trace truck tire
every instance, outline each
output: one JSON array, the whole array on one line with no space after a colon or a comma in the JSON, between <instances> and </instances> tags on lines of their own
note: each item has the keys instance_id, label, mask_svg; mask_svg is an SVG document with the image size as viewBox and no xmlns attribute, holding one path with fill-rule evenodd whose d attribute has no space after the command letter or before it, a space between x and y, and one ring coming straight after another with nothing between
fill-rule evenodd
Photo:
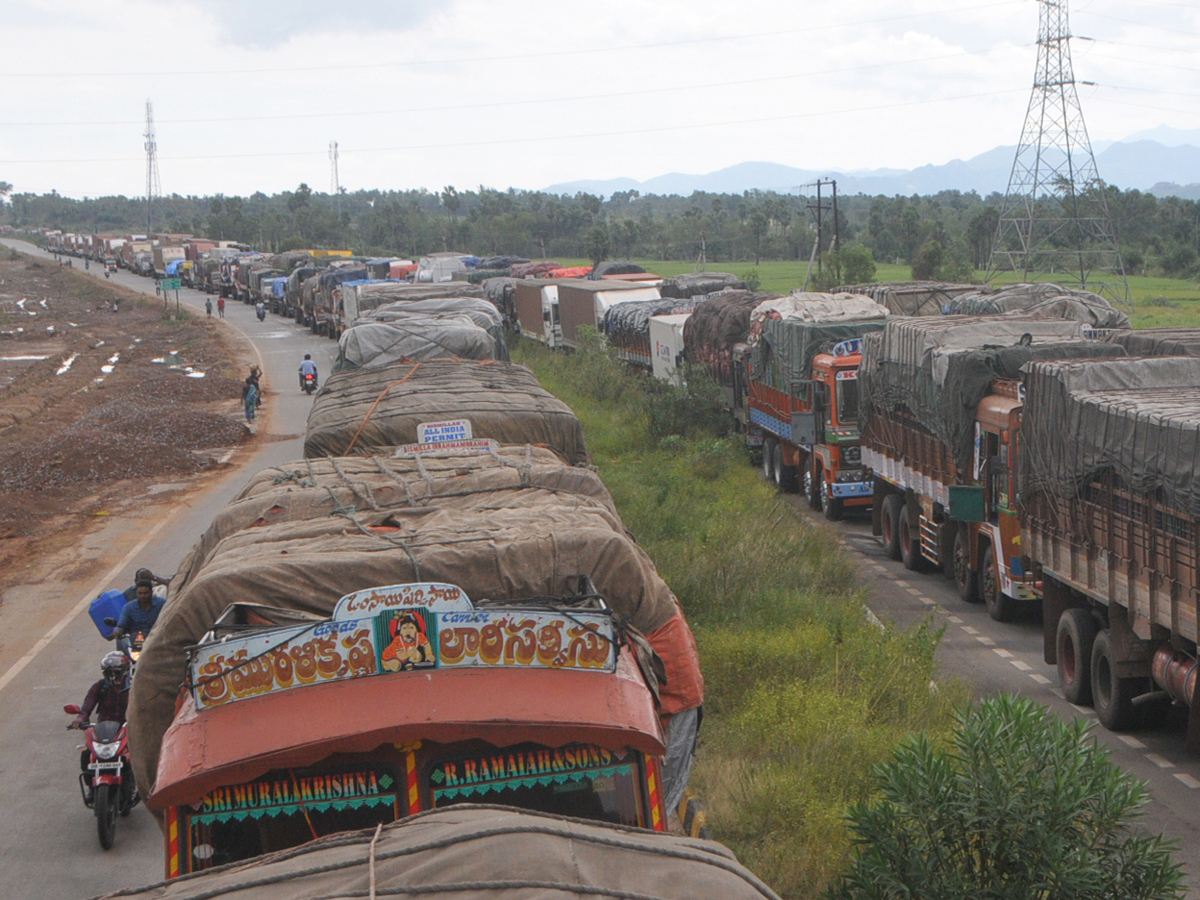
<instances>
[{"instance_id":1,"label":"truck tire","mask_svg":"<svg viewBox=\"0 0 1200 900\"><path fill-rule=\"evenodd\" d=\"M820 483L823 478L823 471L820 465L810 459L805 467L804 476L804 494L810 508L817 511L821 510Z\"/></svg>"},{"instance_id":2,"label":"truck tire","mask_svg":"<svg viewBox=\"0 0 1200 900\"><path fill-rule=\"evenodd\" d=\"M825 518L830 521L839 521L843 514L843 499L832 496L827 479L823 476L820 480L820 492L821 510Z\"/></svg>"},{"instance_id":3,"label":"truck tire","mask_svg":"<svg viewBox=\"0 0 1200 900\"><path fill-rule=\"evenodd\" d=\"M912 520L909 507L906 503L901 506L899 515L898 534L901 560L906 568L911 571L918 572L922 569L919 528Z\"/></svg>"},{"instance_id":4,"label":"truck tire","mask_svg":"<svg viewBox=\"0 0 1200 900\"><path fill-rule=\"evenodd\" d=\"M994 548L990 544L984 554L981 569L979 573L980 593L987 607L988 614L993 620L1003 623L1011 622L1016 618L1019 608L1019 602L1009 597L1003 593L996 565Z\"/></svg>"},{"instance_id":5,"label":"truck tire","mask_svg":"<svg viewBox=\"0 0 1200 900\"><path fill-rule=\"evenodd\" d=\"M1065 700L1078 705L1090 705L1093 699L1091 675L1091 662L1094 643L1099 629L1095 619L1089 610L1077 608L1064 611L1059 620L1056 633L1056 649L1058 678Z\"/></svg>"},{"instance_id":6,"label":"truck tire","mask_svg":"<svg viewBox=\"0 0 1200 900\"><path fill-rule=\"evenodd\" d=\"M1138 693L1139 679L1121 678L1117 676L1116 662L1109 630L1105 629L1096 634L1092 649L1090 670L1094 709L1100 722L1109 730L1120 731L1131 729L1138 723L1138 710L1131 701Z\"/></svg>"},{"instance_id":7,"label":"truck tire","mask_svg":"<svg viewBox=\"0 0 1200 900\"><path fill-rule=\"evenodd\" d=\"M777 441L773 436L764 436L762 447L762 473L764 478L769 482L773 481L774 473L774 454Z\"/></svg>"},{"instance_id":8,"label":"truck tire","mask_svg":"<svg viewBox=\"0 0 1200 900\"><path fill-rule=\"evenodd\" d=\"M978 603L981 599L979 589L979 573L970 567L970 533L966 527L957 527L955 535L949 568L951 577L960 600L969 603Z\"/></svg>"},{"instance_id":9,"label":"truck tire","mask_svg":"<svg viewBox=\"0 0 1200 900\"><path fill-rule=\"evenodd\" d=\"M881 515L881 529L884 554L890 559L898 561L901 557L899 538L899 519L901 507L901 500L897 494L890 493L882 498L880 511Z\"/></svg>"},{"instance_id":10,"label":"truck tire","mask_svg":"<svg viewBox=\"0 0 1200 900\"><path fill-rule=\"evenodd\" d=\"M773 479L777 487L782 491L788 493L795 493L798 488L798 475L795 467L786 464L784 460L784 449L781 443L776 443L773 458Z\"/></svg>"}]
</instances>

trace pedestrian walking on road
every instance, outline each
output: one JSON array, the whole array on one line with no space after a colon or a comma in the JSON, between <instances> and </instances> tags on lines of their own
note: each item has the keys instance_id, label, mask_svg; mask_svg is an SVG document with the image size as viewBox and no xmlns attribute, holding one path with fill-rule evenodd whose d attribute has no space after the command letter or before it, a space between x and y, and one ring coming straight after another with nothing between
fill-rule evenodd
<instances>
[{"instance_id":1,"label":"pedestrian walking on road","mask_svg":"<svg viewBox=\"0 0 1200 900\"><path fill-rule=\"evenodd\" d=\"M225 297L222 295L218 297L217 306L219 318L225 318Z\"/></svg>"},{"instance_id":2,"label":"pedestrian walking on road","mask_svg":"<svg viewBox=\"0 0 1200 900\"><path fill-rule=\"evenodd\" d=\"M206 298L205 305L206 312L207 318L211 319L212 315L213 306L211 298Z\"/></svg>"},{"instance_id":3,"label":"pedestrian walking on road","mask_svg":"<svg viewBox=\"0 0 1200 900\"><path fill-rule=\"evenodd\" d=\"M243 388L243 398L244 412L247 423L253 423L259 402L259 387L257 375L252 370L252 374L246 378Z\"/></svg>"}]
</instances>

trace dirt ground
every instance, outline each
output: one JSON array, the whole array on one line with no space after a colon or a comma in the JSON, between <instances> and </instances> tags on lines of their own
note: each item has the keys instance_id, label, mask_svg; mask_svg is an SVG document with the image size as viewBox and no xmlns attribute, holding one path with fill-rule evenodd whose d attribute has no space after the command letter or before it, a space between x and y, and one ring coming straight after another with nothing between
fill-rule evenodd
<instances>
[{"instance_id":1,"label":"dirt ground","mask_svg":"<svg viewBox=\"0 0 1200 900\"><path fill-rule=\"evenodd\" d=\"M31 259L0 248L0 587L14 558L67 543L87 526L90 517L104 515L134 498L142 500L155 483L182 481L225 466L232 449L252 438L240 416L241 381L246 365L216 323L184 314L177 320L161 304L54 263Z\"/></svg>"}]
</instances>

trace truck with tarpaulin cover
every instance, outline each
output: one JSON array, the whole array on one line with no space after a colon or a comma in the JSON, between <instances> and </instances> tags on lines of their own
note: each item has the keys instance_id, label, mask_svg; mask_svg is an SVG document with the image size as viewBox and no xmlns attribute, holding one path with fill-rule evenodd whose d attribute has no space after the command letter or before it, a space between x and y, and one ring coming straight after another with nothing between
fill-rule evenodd
<instances>
[{"instance_id":1,"label":"truck with tarpaulin cover","mask_svg":"<svg viewBox=\"0 0 1200 900\"><path fill-rule=\"evenodd\" d=\"M661 831L666 829L661 760L666 748L654 696L639 667L637 647L591 588L585 585L577 598L538 598L477 606L454 584L422 583L365 588L342 597L328 620L297 622L295 612L233 605L189 653L187 694L163 742L150 808L164 812L168 878L291 847L337 832L357 830L462 803L484 802Z\"/></svg>"},{"instance_id":2,"label":"truck with tarpaulin cover","mask_svg":"<svg viewBox=\"0 0 1200 900\"><path fill-rule=\"evenodd\" d=\"M989 615L1000 622L1014 618L1025 604L1039 600L1041 586L1022 558L1021 533L1013 478L1021 459L1022 367L1037 360L1124 356L1118 345L1088 339L1089 332L1081 322L1009 315L894 318L881 331L865 336L859 376L862 461L874 480L873 532L883 538L885 552L913 571L940 567L953 581L961 600L986 603Z\"/></svg>"},{"instance_id":3,"label":"truck with tarpaulin cover","mask_svg":"<svg viewBox=\"0 0 1200 900\"><path fill-rule=\"evenodd\" d=\"M751 313L745 404L749 420L748 429L761 432L763 472L780 490L793 491L802 486L809 505L831 520L839 519L846 508L870 506L873 488L862 468L858 435L858 376L862 335L883 329L888 310L863 295L802 293L760 303Z\"/></svg>"},{"instance_id":4,"label":"truck with tarpaulin cover","mask_svg":"<svg viewBox=\"0 0 1200 900\"><path fill-rule=\"evenodd\" d=\"M1057 667L1063 694L1071 703L1093 706L1102 725L1121 732L1150 722L1172 702L1188 708L1187 748L1200 752L1200 715L1197 710L1198 599L1200 595L1200 497L1195 486L1196 459L1200 458L1200 361L1194 355L1035 363L1028 372L1022 430L1024 446L1017 487L1022 516L1022 546L1028 562L1042 582L1045 661ZM1195 337L1186 333L1159 337L1170 349ZM1134 340L1141 351L1154 351L1145 338Z\"/></svg>"}]
</instances>

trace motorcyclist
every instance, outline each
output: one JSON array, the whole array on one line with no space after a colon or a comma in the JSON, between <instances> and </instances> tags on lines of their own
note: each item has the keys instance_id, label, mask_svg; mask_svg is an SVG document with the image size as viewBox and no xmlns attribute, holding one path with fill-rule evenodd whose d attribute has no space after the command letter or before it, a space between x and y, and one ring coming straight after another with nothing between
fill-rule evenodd
<instances>
[{"instance_id":1,"label":"motorcyclist","mask_svg":"<svg viewBox=\"0 0 1200 900\"><path fill-rule=\"evenodd\" d=\"M265 320L266 310L265 304L260 300L256 305L256 314L260 322Z\"/></svg>"},{"instance_id":2,"label":"motorcyclist","mask_svg":"<svg viewBox=\"0 0 1200 900\"><path fill-rule=\"evenodd\" d=\"M126 603L118 618L117 624L108 639L121 642L127 635L142 635L147 638L165 604L165 599L153 596L153 582L146 577L135 582L136 598L131 602Z\"/></svg>"},{"instance_id":3,"label":"motorcyclist","mask_svg":"<svg viewBox=\"0 0 1200 900\"><path fill-rule=\"evenodd\" d=\"M311 354L306 353L302 362L299 368L299 379L301 389L304 389L305 377L311 373L315 387L318 380L318 374L316 365L311 359Z\"/></svg>"},{"instance_id":4,"label":"motorcyclist","mask_svg":"<svg viewBox=\"0 0 1200 900\"><path fill-rule=\"evenodd\" d=\"M153 586L169 586L171 579L157 576L148 568L142 567L135 571L134 583L123 591L126 603L133 602L136 598L136 586L138 581L145 580L150 580Z\"/></svg>"},{"instance_id":5,"label":"motorcyclist","mask_svg":"<svg viewBox=\"0 0 1200 900\"><path fill-rule=\"evenodd\" d=\"M97 721L107 721L124 722L126 717L129 689L129 679L130 663L125 655L117 651L110 651L101 660L102 678L90 687L79 713L68 728L83 730L87 728L93 709L97 714Z\"/></svg>"}]
</instances>

